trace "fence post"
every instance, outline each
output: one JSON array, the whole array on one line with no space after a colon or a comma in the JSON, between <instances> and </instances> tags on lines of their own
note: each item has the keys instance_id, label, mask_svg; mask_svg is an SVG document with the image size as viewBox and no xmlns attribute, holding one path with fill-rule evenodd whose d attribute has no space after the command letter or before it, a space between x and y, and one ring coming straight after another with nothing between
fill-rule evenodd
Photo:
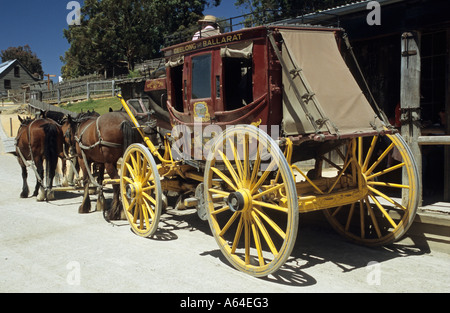
<instances>
[{"instance_id":1,"label":"fence post","mask_svg":"<svg viewBox=\"0 0 450 313\"><path fill-rule=\"evenodd\" d=\"M410 32L406 32L402 34L401 45L401 85L400 96L401 118L401 133L404 138L411 149L416 161L418 169L420 183L422 183L422 155L420 147L418 143L418 138L421 134L420 123L420 93L421 65L420 52L418 44L416 40L417 35ZM419 206L422 206L422 187L419 190ZM404 181L406 174L404 172Z\"/></svg>"},{"instance_id":2,"label":"fence post","mask_svg":"<svg viewBox=\"0 0 450 313\"><path fill-rule=\"evenodd\" d=\"M90 86L89 82L85 83L87 84L87 100L91 99L90 98Z\"/></svg>"},{"instance_id":3,"label":"fence post","mask_svg":"<svg viewBox=\"0 0 450 313\"><path fill-rule=\"evenodd\" d=\"M111 84L112 82L112 97L116 96L115 95L115 80L112 80Z\"/></svg>"}]
</instances>

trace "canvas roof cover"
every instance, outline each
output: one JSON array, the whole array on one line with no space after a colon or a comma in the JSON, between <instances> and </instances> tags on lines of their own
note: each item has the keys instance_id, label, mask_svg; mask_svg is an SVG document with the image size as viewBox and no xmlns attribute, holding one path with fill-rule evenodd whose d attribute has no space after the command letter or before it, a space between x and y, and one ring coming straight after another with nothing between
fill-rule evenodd
<instances>
[{"instance_id":1,"label":"canvas roof cover","mask_svg":"<svg viewBox=\"0 0 450 313\"><path fill-rule=\"evenodd\" d=\"M311 114L317 122L321 131L327 130L334 134L354 134L365 132L381 131L384 125L377 116L344 61L338 48L334 31L304 30L280 29L284 42L284 47L289 53L283 52L283 59L289 59L290 64L301 70L299 75L293 79L294 84L303 96L305 92L309 92L310 97L304 97ZM293 96L292 91L294 87L285 76L283 78L284 93L283 126L287 135L302 134L314 132L314 128L306 118L299 101ZM323 122L329 120L328 126Z\"/></svg>"}]
</instances>

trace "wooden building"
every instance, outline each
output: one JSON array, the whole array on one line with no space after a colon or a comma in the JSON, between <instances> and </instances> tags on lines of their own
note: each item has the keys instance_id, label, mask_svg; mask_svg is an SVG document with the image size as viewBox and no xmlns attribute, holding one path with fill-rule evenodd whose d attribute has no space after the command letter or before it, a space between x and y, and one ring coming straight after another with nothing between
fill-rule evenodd
<instances>
[{"instance_id":1,"label":"wooden building","mask_svg":"<svg viewBox=\"0 0 450 313\"><path fill-rule=\"evenodd\" d=\"M0 64L0 96L8 96L8 91L17 90L22 90L22 85L33 83L40 79L34 77L18 60L12 60L4 63Z\"/></svg>"},{"instance_id":2,"label":"wooden building","mask_svg":"<svg viewBox=\"0 0 450 313\"><path fill-rule=\"evenodd\" d=\"M290 24L307 24L343 27L346 31L363 73L378 105L384 110L393 123L400 127L404 137L410 137L409 142L422 169L423 198L425 202L450 201L450 125L450 53L450 2L446 0L380 0L378 1L356 1L350 4L333 8L312 14L304 15L282 22ZM412 67L416 67L417 78L412 77ZM440 136L438 140L429 136Z\"/></svg>"}]
</instances>

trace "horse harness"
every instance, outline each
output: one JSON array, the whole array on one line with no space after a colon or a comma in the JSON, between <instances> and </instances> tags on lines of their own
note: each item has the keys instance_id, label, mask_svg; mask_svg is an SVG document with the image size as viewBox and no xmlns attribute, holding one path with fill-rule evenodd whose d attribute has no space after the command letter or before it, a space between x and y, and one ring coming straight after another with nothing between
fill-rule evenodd
<instances>
[{"instance_id":1,"label":"horse harness","mask_svg":"<svg viewBox=\"0 0 450 313\"><path fill-rule=\"evenodd\" d=\"M113 143L103 140L99 127L99 121L101 116L95 119L97 136L99 138L97 142L89 146L84 145L82 142L82 137L86 131L94 122L93 120L83 128L79 136L75 135L74 137L80 148L84 164L85 164L86 168L88 164L85 152L85 150L89 150L93 149L98 146L105 146L109 147L116 148L122 147L122 144ZM91 182L97 189L101 193L102 187L95 179L92 174L90 170L87 170L87 173Z\"/></svg>"},{"instance_id":2,"label":"horse harness","mask_svg":"<svg viewBox=\"0 0 450 313\"><path fill-rule=\"evenodd\" d=\"M31 130L32 126L35 122L39 120L40 119L36 119L32 121L31 121L27 129L28 144L30 161L27 160L18 146L18 139L22 136L23 132L22 132L16 136L15 141L16 150L18 153L23 163L26 167L31 167L33 170L35 174L37 180L39 184L41 184L46 191L48 189L47 185L45 185L43 180L40 176L35 165L33 153L31 145ZM26 124L22 123L21 126L26 126Z\"/></svg>"},{"instance_id":3,"label":"horse harness","mask_svg":"<svg viewBox=\"0 0 450 313\"><path fill-rule=\"evenodd\" d=\"M74 135L74 137L82 151L86 150L90 150L100 145L114 148L118 148L122 146L122 144L119 144L110 142L103 140L99 127L99 121L101 117L101 116L95 120L96 126L96 130L98 138L99 138L97 142L92 145L88 146L87 146L82 143L82 137L87 129L94 123L94 120L89 123L86 127L84 127L79 136Z\"/></svg>"}]
</instances>

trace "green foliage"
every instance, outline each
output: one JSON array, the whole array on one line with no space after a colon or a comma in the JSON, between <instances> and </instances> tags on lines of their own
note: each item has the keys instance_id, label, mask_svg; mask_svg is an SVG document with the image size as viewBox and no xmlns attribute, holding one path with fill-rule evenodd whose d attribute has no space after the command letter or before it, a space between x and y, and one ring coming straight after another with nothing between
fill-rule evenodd
<instances>
[{"instance_id":1,"label":"green foliage","mask_svg":"<svg viewBox=\"0 0 450 313\"><path fill-rule=\"evenodd\" d=\"M355 1L353 0L235 0L235 5L243 7L251 12L254 12L257 16L256 20L258 20L266 22L272 19L297 17L299 15L311 13L341 5L347 4ZM266 10L274 10L274 12L268 14L262 14Z\"/></svg>"},{"instance_id":2,"label":"green foliage","mask_svg":"<svg viewBox=\"0 0 450 313\"><path fill-rule=\"evenodd\" d=\"M3 63L8 61L17 59L24 66L36 77L43 77L44 73L42 67L41 60L37 56L35 52L34 54L28 44L24 46L12 47L1 51L0 55Z\"/></svg>"},{"instance_id":3,"label":"green foliage","mask_svg":"<svg viewBox=\"0 0 450 313\"><path fill-rule=\"evenodd\" d=\"M81 10L81 25L73 25L64 30L64 36L70 44L70 48L61 59L64 63L62 71L64 78L71 78L96 72L103 73L107 76L128 73L134 70L135 63L160 56L160 51L165 36L178 30L194 25L202 15L203 10L208 6L220 4L221 0L194 0L190 1L174 0L85 0L84 5Z\"/></svg>"}]
</instances>

